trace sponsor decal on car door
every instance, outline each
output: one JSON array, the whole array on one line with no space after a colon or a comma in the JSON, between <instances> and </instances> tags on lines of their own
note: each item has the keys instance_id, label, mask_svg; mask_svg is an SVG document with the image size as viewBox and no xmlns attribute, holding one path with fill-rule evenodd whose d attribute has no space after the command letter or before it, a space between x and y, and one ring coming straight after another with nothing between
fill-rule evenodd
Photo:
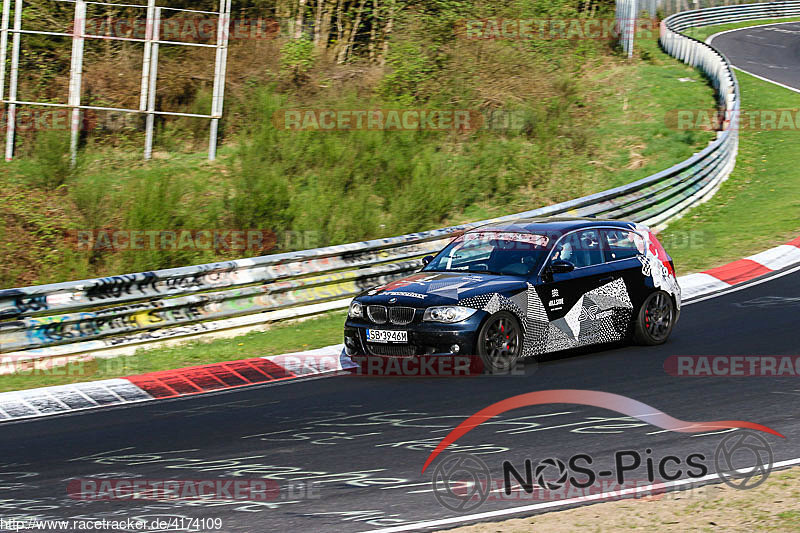
<instances>
[{"instance_id":1,"label":"sponsor decal on car door","mask_svg":"<svg viewBox=\"0 0 800 533\"><path fill-rule=\"evenodd\" d=\"M617 272L612 264L605 263L605 242L599 230L589 229L570 234L560 241L550 260L568 261L575 265L575 270L565 273L552 273L546 283L538 287L551 323L548 334L548 351L554 351L592 343L619 340L624 332L627 315L618 316L616 308L626 309L631 307L626 285L621 273Z\"/></svg>"}]
</instances>

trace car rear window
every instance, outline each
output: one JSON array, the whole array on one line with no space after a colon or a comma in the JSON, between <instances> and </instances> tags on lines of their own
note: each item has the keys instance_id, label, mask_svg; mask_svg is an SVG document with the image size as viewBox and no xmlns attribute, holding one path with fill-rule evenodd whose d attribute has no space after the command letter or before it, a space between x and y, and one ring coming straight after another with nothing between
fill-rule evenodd
<instances>
[{"instance_id":1,"label":"car rear window","mask_svg":"<svg viewBox=\"0 0 800 533\"><path fill-rule=\"evenodd\" d=\"M633 258L644 252L644 239L637 232L626 230L607 229L603 230L608 244L608 260L611 261Z\"/></svg>"}]
</instances>

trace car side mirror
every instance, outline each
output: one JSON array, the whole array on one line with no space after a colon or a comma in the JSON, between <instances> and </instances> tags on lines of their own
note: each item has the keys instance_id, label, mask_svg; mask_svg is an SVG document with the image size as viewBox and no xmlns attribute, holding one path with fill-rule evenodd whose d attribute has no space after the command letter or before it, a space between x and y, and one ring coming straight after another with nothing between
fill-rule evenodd
<instances>
[{"instance_id":1,"label":"car side mirror","mask_svg":"<svg viewBox=\"0 0 800 533\"><path fill-rule=\"evenodd\" d=\"M422 258L422 262L423 266L426 266L431 263L435 256L429 255Z\"/></svg>"},{"instance_id":2,"label":"car side mirror","mask_svg":"<svg viewBox=\"0 0 800 533\"><path fill-rule=\"evenodd\" d=\"M564 260L556 260L552 261L548 267L548 271L551 273L568 273L573 271L576 267L572 262Z\"/></svg>"}]
</instances>

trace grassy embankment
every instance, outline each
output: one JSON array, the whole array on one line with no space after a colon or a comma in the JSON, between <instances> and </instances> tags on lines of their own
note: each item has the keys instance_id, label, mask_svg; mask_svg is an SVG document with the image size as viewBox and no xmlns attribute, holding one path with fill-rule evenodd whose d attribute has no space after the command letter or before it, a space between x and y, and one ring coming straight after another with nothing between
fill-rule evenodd
<instances>
[{"instance_id":1,"label":"grassy embankment","mask_svg":"<svg viewBox=\"0 0 800 533\"><path fill-rule=\"evenodd\" d=\"M800 178L794 162L800 159L800 140L796 131L745 131L740 132L740 146L737 167L714 198L671 225L662 236L675 259L680 273L689 273L718 265L781 243L797 235L800 225ZM123 358L124 363L110 361L84 364L82 370L63 370L69 376L9 376L0 378L0 390L12 390L67 382L110 377L140 372L314 348L339 342L344 315L340 312L302 323L279 326L268 332L247 335L233 341L228 340L141 352L135 356ZM800 108L800 95L739 72L743 104L748 109ZM655 98L646 102L653 107L658 100L657 83L674 82L676 78L688 74L679 66L673 65L656 50L651 50L657 62L636 64L639 87L629 85L630 99L649 89ZM702 107L696 94L688 91L681 96L680 90L693 84L674 84L675 91L668 91L671 101L651 111L654 125L665 109ZM737 24L696 30L699 39L717 32L745 25ZM479 216L494 214L495 210L487 207L473 213ZM618 106L616 112L609 107L609 116L620 116ZM619 131L618 127L606 124L610 130ZM635 125L640 128L647 127L645 122ZM629 100L628 107L637 101Z\"/></svg>"},{"instance_id":2,"label":"grassy embankment","mask_svg":"<svg viewBox=\"0 0 800 533\"><path fill-rule=\"evenodd\" d=\"M458 172L475 164L477 169L494 169L494 183L501 179L529 181L526 185L509 188L501 195L478 195L474 201L462 209L455 203L457 209L443 209L444 216L431 216L421 228L419 222L392 226L398 232L516 212L631 181L667 167L701 149L711 137L707 132L676 132L665 125L664 116L670 109L713 104L712 90L697 73L662 53L653 40L642 43L644 52L632 63L608 57L596 59L582 74L582 103L573 101L566 110L581 115L582 128L569 130L579 140L559 140L565 147L557 153L566 154L575 141L586 145L588 152L575 152L547 167L555 179L549 181L540 179L544 172L533 162L542 154L535 141L518 134L502 135L494 133L466 144L450 155ZM50 375L0 376L0 391L127 375L156 370L280 353L324 346L340 342L343 313L336 312L317 319L275 327L267 332L250 334L234 339L162 349L140 351L137 355L114 360L84 363L62 368ZM188 189L200 187L199 173L214 173L214 165L202 162L202 155L182 155L169 160L170 172L187 169ZM333 142L327 134L307 134L304 141L319 149L330 150L331 170L343 156L359 159L347 150L355 146L352 142L337 149L337 142L350 141L350 137ZM282 150L292 151L296 140L265 128L259 133ZM426 162L413 159L403 167L422 184L436 173L423 172ZM396 132L386 132L385 141L402 144L413 139ZM143 167L122 172L129 179L150 171ZM446 202L452 201L446 188L441 197ZM432 197L441 183L431 184ZM378 157L378 166L390 164ZM376 167L370 166L361 171L374 172ZM215 184L225 177L214 175ZM240 156L231 148L232 159ZM590 102L591 111L581 111ZM189 202L187 213L195 210ZM364 155L362 146L357 153Z\"/></svg>"},{"instance_id":3,"label":"grassy embankment","mask_svg":"<svg viewBox=\"0 0 800 533\"><path fill-rule=\"evenodd\" d=\"M573 0L519 1L509 6L448 0L410 7L397 13L382 61L368 59L368 43L357 44L353 57L342 64L304 39L240 40L232 41L222 130L225 142L216 163L205 161L208 121L193 119L158 120L154 162L141 162L142 134L139 122L123 122L116 130L108 117L98 115L96 127L85 132L79 168L69 169L66 131L20 131L16 160L0 168L0 238L4 259L0 267L0 288L144 271L390 236L443 226L449 222L517 212L587 194L652 173L690 155L709 140L708 132L676 132L663 125L663 108L707 100L711 91L705 83L681 83L680 76L700 80L697 73L668 61L672 70L658 68L663 60L650 41L650 61L630 65L604 40L472 40L460 38L454 28L464 18L585 18ZM273 116L288 108L472 110L486 115L508 112L519 119L512 128L464 132L442 131L284 131L273 127ZM255 250L197 249L81 250L72 237L77 230L262 230L278 236L275 248ZM123 43L88 48L84 74L86 103L136 108L140 54ZM194 76L203 64L198 50L181 55L168 47L159 61L160 108L197 113L206 111L210 96L206 79ZM70 50L39 37L23 40L22 95L57 101L62 92ZM607 17L614 13L596 13L587 16Z\"/></svg>"},{"instance_id":4,"label":"grassy embankment","mask_svg":"<svg viewBox=\"0 0 800 533\"><path fill-rule=\"evenodd\" d=\"M740 142L736 168L714 197L706 203L694 209L685 217L671 224L664 233L665 241L684 241L688 244L671 251L680 274L694 272L721 265L783 243L800 235L800 171L797 163L800 159L800 130L758 131L743 129L740 133ZM738 70L737 77L740 83L743 113L751 110L800 109L800 94L758 79ZM702 40L717 32L744 27L786 21L782 19L745 23L739 23L694 29L691 35Z\"/></svg>"}]
</instances>

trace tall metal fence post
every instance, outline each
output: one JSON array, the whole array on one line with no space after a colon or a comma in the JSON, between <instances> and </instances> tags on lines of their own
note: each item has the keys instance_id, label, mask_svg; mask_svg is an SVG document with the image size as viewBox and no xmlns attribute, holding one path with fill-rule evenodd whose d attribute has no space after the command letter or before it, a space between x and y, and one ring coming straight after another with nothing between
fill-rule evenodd
<instances>
[{"instance_id":1,"label":"tall metal fence post","mask_svg":"<svg viewBox=\"0 0 800 533\"><path fill-rule=\"evenodd\" d=\"M13 102L8 105L6 144L5 157L6 161L10 161L13 156L16 119L16 105L15 103L17 96L19 57L21 21L22 17L22 0L15 0L14 33L12 40L12 55L9 85L9 102Z\"/></svg>"},{"instance_id":2,"label":"tall metal fence post","mask_svg":"<svg viewBox=\"0 0 800 533\"><path fill-rule=\"evenodd\" d=\"M144 159L149 160L152 156L153 135L155 114L156 90L158 67L158 58L160 29L161 7L155 7L153 11L153 27L152 31L153 41L151 45L150 69L148 77L146 130Z\"/></svg>"},{"instance_id":3,"label":"tall metal fence post","mask_svg":"<svg viewBox=\"0 0 800 533\"><path fill-rule=\"evenodd\" d=\"M146 15L145 38L143 56L141 85L139 110L142 112L146 111L149 85L151 50L153 35L153 24L154 18L155 0L148 0Z\"/></svg>"},{"instance_id":4,"label":"tall metal fence post","mask_svg":"<svg viewBox=\"0 0 800 533\"><path fill-rule=\"evenodd\" d=\"M0 24L0 101L4 100L5 94L5 65L7 57L8 33L10 8L11 0L3 0L2 17L2 21Z\"/></svg>"},{"instance_id":5,"label":"tall metal fence post","mask_svg":"<svg viewBox=\"0 0 800 533\"><path fill-rule=\"evenodd\" d=\"M629 59L633 56L634 42L637 24L638 14L638 0L630 0L630 16L627 22L628 32L628 45L627 50Z\"/></svg>"},{"instance_id":6,"label":"tall metal fence post","mask_svg":"<svg viewBox=\"0 0 800 533\"><path fill-rule=\"evenodd\" d=\"M218 124L223 108L223 101L225 85L226 67L228 48L228 44L230 29L230 18L231 0L220 0L220 10L219 15L214 80L213 84L212 103L210 128L209 149L208 159L212 161L216 159L216 155L218 135Z\"/></svg>"},{"instance_id":7,"label":"tall metal fence post","mask_svg":"<svg viewBox=\"0 0 800 533\"><path fill-rule=\"evenodd\" d=\"M86 110L100 110L145 115L145 136L144 159L151 159L154 140L155 116L179 116L209 119L213 122L209 158L213 160L216 154L218 124L222 115L229 33L231 0L220 0L218 12L176 7L157 6L157 0L148 0L139 4L127 4L90 0L49 0L54 3L74 4L73 23L70 31L50 31L22 28L23 0L2 0L2 15L0 23L0 101L4 107L0 113L6 121L6 144L5 157L8 162L13 158L16 141L17 106L43 106L70 109L70 157L72 166L76 166L81 128L85 121ZM161 40L161 15L164 11L200 14L219 15L218 25L219 35L216 43L200 42L162 41L174 45L215 48L216 52L212 114L189 113L156 109L156 94L159 47ZM144 44L139 107L125 108L82 104L82 72L85 43L93 38ZM18 100L20 52L22 34L56 36L72 39L68 97L66 102ZM86 34L87 21L86 17L89 5L129 8L139 13L146 11L145 37ZM9 34L12 34L11 61L8 89L5 85ZM12 2L14 11L13 27L9 27ZM137 15L136 22L142 21Z\"/></svg>"},{"instance_id":8,"label":"tall metal fence post","mask_svg":"<svg viewBox=\"0 0 800 533\"><path fill-rule=\"evenodd\" d=\"M70 147L71 167L75 166L77 162L77 154L81 123L81 108L82 71L84 40L86 21L86 0L77 0L75 7L71 64L68 103L72 107L70 131Z\"/></svg>"}]
</instances>

